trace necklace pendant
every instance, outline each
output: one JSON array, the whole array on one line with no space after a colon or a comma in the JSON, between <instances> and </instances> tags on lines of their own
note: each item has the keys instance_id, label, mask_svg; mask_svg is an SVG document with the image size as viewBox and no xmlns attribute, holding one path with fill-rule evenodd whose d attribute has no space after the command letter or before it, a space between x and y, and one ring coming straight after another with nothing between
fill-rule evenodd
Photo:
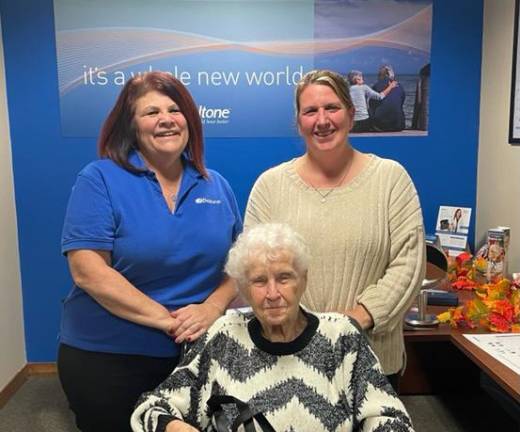
<instances>
[{"instance_id":1,"label":"necklace pendant","mask_svg":"<svg viewBox=\"0 0 520 432\"><path fill-rule=\"evenodd\" d=\"M325 203L326 202L326 198L324 196L323 198L322 196L321 203Z\"/></svg>"}]
</instances>

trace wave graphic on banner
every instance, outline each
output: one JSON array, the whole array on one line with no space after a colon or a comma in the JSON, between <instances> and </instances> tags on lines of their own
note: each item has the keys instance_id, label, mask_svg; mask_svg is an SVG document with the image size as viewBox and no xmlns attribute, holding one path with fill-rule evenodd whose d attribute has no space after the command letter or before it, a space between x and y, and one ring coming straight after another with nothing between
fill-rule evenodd
<instances>
[{"instance_id":1,"label":"wave graphic on banner","mask_svg":"<svg viewBox=\"0 0 520 432\"><path fill-rule=\"evenodd\" d=\"M297 56L304 55L315 55L336 52L345 52L362 47L370 46L385 47L430 54L430 39L420 36L431 33L432 6L429 6L408 19L385 29L359 37L327 39L277 41L258 41L238 42L215 38L198 34L150 28L126 27L92 28L57 32L56 37L58 64L59 91L62 96L83 83L83 67L94 62L99 69L108 72L148 61L191 53L237 50L269 55Z\"/></svg>"}]
</instances>

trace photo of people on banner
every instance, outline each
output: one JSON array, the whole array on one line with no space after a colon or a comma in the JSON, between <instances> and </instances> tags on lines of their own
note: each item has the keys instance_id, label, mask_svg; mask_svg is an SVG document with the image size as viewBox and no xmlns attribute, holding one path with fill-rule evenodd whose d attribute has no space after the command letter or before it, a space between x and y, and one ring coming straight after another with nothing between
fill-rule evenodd
<instances>
[{"instance_id":1,"label":"photo of people on banner","mask_svg":"<svg viewBox=\"0 0 520 432\"><path fill-rule=\"evenodd\" d=\"M383 131L402 131L405 127L405 117L403 109L404 100L406 96L402 86L395 79L395 75L392 66L388 65L383 65L380 69L378 75L378 80L372 88L366 85L361 71L353 70L347 75L350 88L350 93L355 110L353 133L360 132Z\"/></svg>"}]
</instances>

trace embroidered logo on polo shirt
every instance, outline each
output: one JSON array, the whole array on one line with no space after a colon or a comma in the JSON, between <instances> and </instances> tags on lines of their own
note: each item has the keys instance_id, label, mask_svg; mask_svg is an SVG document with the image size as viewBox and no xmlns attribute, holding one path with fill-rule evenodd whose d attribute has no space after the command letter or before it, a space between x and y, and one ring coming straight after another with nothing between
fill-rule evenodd
<instances>
[{"instance_id":1,"label":"embroidered logo on polo shirt","mask_svg":"<svg viewBox=\"0 0 520 432\"><path fill-rule=\"evenodd\" d=\"M221 204L222 201L221 200L205 198L206 197L200 197L195 199L195 203L198 204L207 204L216 205Z\"/></svg>"}]
</instances>

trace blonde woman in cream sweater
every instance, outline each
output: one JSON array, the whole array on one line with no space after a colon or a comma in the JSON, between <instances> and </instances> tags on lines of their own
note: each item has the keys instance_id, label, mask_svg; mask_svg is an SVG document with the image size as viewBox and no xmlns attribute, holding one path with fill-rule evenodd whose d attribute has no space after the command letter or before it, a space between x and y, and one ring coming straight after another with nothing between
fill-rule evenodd
<instances>
[{"instance_id":1,"label":"blonde woman in cream sweater","mask_svg":"<svg viewBox=\"0 0 520 432\"><path fill-rule=\"evenodd\" d=\"M296 88L296 113L299 132L306 144L305 154L266 171L257 180L250 195L246 211L245 227L267 222L284 222L289 224L304 237L310 246L312 258L309 269L307 289L302 299L303 304L312 310L322 312L339 311L354 318L367 332L371 345L381 361L385 373L394 387L398 388L398 378L405 365L405 356L402 326L404 315L418 292L425 273L425 251L423 221L419 200L411 179L403 167L397 162L357 151L349 143L348 136L353 124L354 110L347 83L339 74L325 70L307 72Z\"/></svg>"}]
</instances>

